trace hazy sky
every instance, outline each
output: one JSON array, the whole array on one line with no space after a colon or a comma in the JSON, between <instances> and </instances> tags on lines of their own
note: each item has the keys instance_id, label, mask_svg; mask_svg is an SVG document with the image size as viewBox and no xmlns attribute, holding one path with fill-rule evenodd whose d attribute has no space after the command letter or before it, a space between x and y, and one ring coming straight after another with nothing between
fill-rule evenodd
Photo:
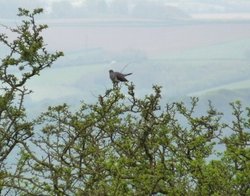
<instances>
[{"instance_id":1,"label":"hazy sky","mask_svg":"<svg viewBox=\"0 0 250 196\"><path fill-rule=\"evenodd\" d=\"M168 5L169 6L173 6L187 12L225 12L229 13L240 12L250 12L250 0L31 0L33 1L27 0L1 0L0 3L1 7L4 8L3 11L11 6L14 7L15 5L20 6L42 6L48 10L52 11L53 4L63 2L66 4L70 4L76 7L83 6L87 1L94 5L104 2L108 3L123 4L127 3L131 5L134 5L139 2L141 6L142 5L148 2Z\"/></svg>"},{"instance_id":2,"label":"hazy sky","mask_svg":"<svg viewBox=\"0 0 250 196\"><path fill-rule=\"evenodd\" d=\"M147 0L155 3L162 2L167 5L175 6L182 9L189 10L195 10L200 11L211 10L224 11L229 8L230 6L232 11L235 7L238 11L240 11L240 7L243 11L247 11L244 9L249 8L250 4L250 0ZM83 5L86 0L42 0L45 2L49 4L55 2L69 1L72 5L79 6ZM120 0L118 1L128 2L132 4L139 1L144 2L141 0ZM119 0L98 0L100 1L104 1L108 3L117 1Z\"/></svg>"},{"instance_id":3,"label":"hazy sky","mask_svg":"<svg viewBox=\"0 0 250 196\"><path fill-rule=\"evenodd\" d=\"M128 4L130 8L136 5L144 9L143 15L147 16L151 11L153 12L154 8L150 11L145 9L145 4L150 7L159 4L157 9L162 7L163 5L178 9L178 10L173 11L178 13L181 12L190 16L197 19L250 19L250 0L43 0L46 4L46 8L48 13L53 13L58 6L52 6L56 4L54 3L66 2L72 5L73 8L84 7L87 1L91 2L92 6L94 6L101 2L105 2L109 5L113 5L122 7L127 4ZM174 10L168 10L171 12Z\"/></svg>"}]
</instances>

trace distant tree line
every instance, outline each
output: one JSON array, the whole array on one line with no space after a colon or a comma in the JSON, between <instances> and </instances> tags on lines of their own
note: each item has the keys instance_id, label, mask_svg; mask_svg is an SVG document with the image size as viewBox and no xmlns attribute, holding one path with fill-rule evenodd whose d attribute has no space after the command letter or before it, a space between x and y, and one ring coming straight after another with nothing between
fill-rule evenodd
<instances>
[{"instance_id":1,"label":"distant tree line","mask_svg":"<svg viewBox=\"0 0 250 196\"><path fill-rule=\"evenodd\" d=\"M66 1L56 1L50 4L48 12L46 13L47 17L52 18L75 18L98 17L125 17L148 18L161 19L182 18L186 18L188 15L181 10L175 7L171 6L166 6L163 1L157 1L139 0L133 1L125 0L113 1L109 2L102 0L85 0L82 4L74 5L72 2L64 0ZM15 12L20 3L16 0L2 0L0 3L2 9L1 16L3 18L7 17L13 18L13 12ZM40 0L35 1L23 0L21 2L23 6L29 8L33 8L37 6L44 6L44 1Z\"/></svg>"}]
</instances>

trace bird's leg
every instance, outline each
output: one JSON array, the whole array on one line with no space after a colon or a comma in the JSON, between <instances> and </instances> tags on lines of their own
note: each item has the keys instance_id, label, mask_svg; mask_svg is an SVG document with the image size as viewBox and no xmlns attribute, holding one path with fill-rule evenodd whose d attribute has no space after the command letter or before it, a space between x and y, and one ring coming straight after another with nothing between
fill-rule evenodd
<instances>
[{"instance_id":1,"label":"bird's leg","mask_svg":"<svg viewBox=\"0 0 250 196\"><path fill-rule=\"evenodd\" d=\"M113 89L116 89L118 86L118 82L114 81L113 84Z\"/></svg>"}]
</instances>

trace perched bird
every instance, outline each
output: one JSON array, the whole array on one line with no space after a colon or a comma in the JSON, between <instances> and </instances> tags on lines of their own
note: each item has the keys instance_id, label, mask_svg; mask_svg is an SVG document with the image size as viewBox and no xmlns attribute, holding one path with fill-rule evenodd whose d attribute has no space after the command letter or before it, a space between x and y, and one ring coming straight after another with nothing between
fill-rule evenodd
<instances>
[{"instance_id":1,"label":"perched bird","mask_svg":"<svg viewBox=\"0 0 250 196\"><path fill-rule=\"evenodd\" d=\"M128 81L125 77L132 74L132 73L125 74L118 72L114 72L113 70L109 70L109 74L111 81L112 79L113 84L117 84L119 82L124 82Z\"/></svg>"}]
</instances>

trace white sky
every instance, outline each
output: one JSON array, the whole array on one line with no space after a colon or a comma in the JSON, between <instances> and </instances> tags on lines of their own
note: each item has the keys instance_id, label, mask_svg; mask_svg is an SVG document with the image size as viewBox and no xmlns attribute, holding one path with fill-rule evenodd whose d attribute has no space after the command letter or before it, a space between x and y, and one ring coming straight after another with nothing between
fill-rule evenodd
<instances>
[{"instance_id":1,"label":"white sky","mask_svg":"<svg viewBox=\"0 0 250 196\"><path fill-rule=\"evenodd\" d=\"M177 7L189 14L194 18L212 19L219 18L230 19L234 18L243 19L249 19L250 17L250 0L150 0L148 1L157 2L164 2L166 5L173 6ZM47 3L48 3L48 7L46 9L48 12L53 11L50 9L50 5L54 2L66 1L71 3L74 6L81 6L87 0L42 0ZM103 0L101 1L110 2L119 1L121 0ZM132 3L136 0L123 0ZM208 14L212 12L212 15ZM228 13L232 13L233 14L228 14Z\"/></svg>"},{"instance_id":2,"label":"white sky","mask_svg":"<svg viewBox=\"0 0 250 196\"><path fill-rule=\"evenodd\" d=\"M212 18L213 19L219 17L219 18L223 17L227 17L245 19L250 19L250 0L147 0L153 2L164 2L166 5L175 6L186 13L190 15L194 18ZM45 9L45 13L52 13L56 7L53 7L53 3L60 2L65 2L70 3L75 7L83 5L85 1L89 1L89 2L93 1L102 2L127 2L134 5L136 1L142 3L146 0L33 0L31 4L33 9L34 6L41 7L41 6ZM22 1L24 0L11 0L11 5L15 7L15 2L17 7L24 7L30 5L28 0ZM7 16L11 18L11 14L9 14L8 10L4 10L2 19ZM224 14L227 16L219 16L215 14ZM213 16L208 15L212 14ZM0 17L1 19L1 12ZM13 8L12 11L13 13Z\"/></svg>"},{"instance_id":3,"label":"white sky","mask_svg":"<svg viewBox=\"0 0 250 196\"><path fill-rule=\"evenodd\" d=\"M176 6L181 7L184 5L188 5L188 4L192 5L196 4L199 5L210 4L214 4L214 2L223 4L231 4L240 5L238 4L246 5L250 5L250 0L216 0L218 1L210 0L150 0L153 2L164 2L167 4ZM87 0L42 0L45 2L49 4L54 2L67 1L75 5L80 5L86 1ZM103 1L109 2L116 1L120 1L118 0L104 0ZM133 0L128 0L128 2L133 2Z\"/></svg>"},{"instance_id":4,"label":"white sky","mask_svg":"<svg viewBox=\"0 0 250 196\"><path fill-rule=\"evenodd\" d=\"M249 13L250 11L250 0L150 0L148 1L157 2L164 2L166 5L175 6L188 12L191 11L191 12L195 10L199 11L199 12L211 10L221 12L225 11L224 10L226 5L230 5L233 7L238 7L240 6L245 9L245 8L249 7ZM71 3L72 5L77 6L81 5L87 0L42 0L47 3L50 4L54 2L67 1ZM102 1L108 2L121 1L119 0L104 0ZM127 2L133 3L136 0L127 0Z\"/></svg>"}]
</instances>

